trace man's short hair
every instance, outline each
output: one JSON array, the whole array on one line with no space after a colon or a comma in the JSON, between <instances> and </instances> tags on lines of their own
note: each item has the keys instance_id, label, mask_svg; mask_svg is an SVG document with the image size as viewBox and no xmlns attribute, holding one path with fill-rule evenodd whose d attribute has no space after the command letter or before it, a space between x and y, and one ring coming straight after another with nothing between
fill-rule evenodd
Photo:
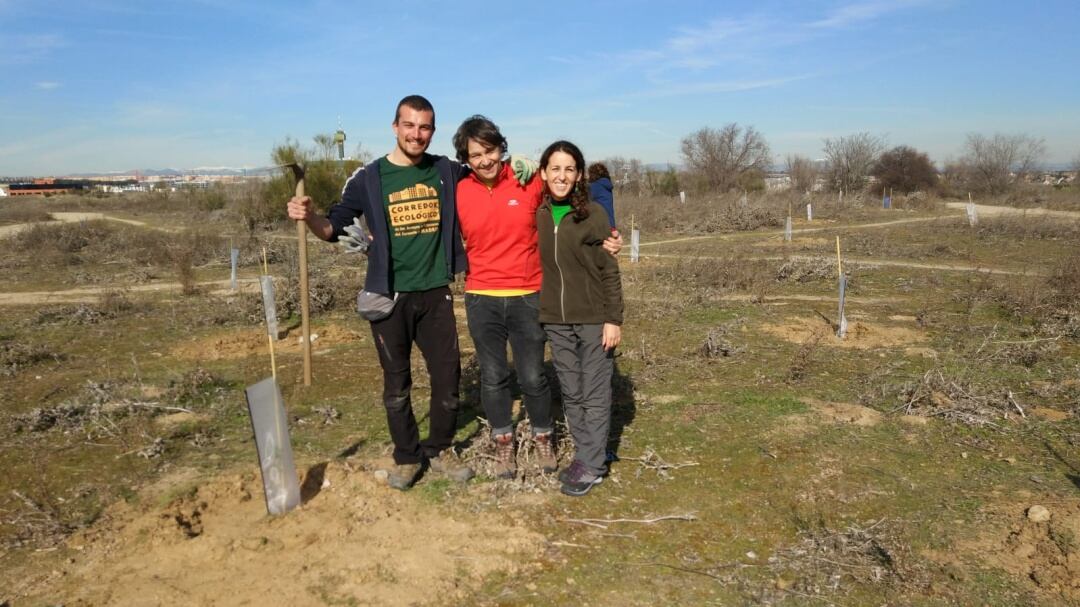
<instances>
[{"instance_id":1,"label":"man's short hair","mask_svg":"<svg viewBox=\"0 0 1080 607\"><path fill-rule=\"evenodd\" d=\"M463 164L468 164L468 139L475 139L486 146L500 149L502 155L506 154L508 147L507 141L498 128L491 120L482 115L473 115L465 120L460 126L453 138L453 143L458 161Z\"/></svg>"},{"instance_id":2,"label":"man's short hair","mask_svg":"<svg viewBox=\"0 0 1080 607\"><path fill-rule=\"evenodd\" d=\"M433 127L434 125L434 109L430 101L420 95L410 95L403 98L398 104L395 113L393 124L397 124L400 117L400 111L403 106L408 107L417 111L430 111L433 115Z\"/></svg>"}]
</instances>

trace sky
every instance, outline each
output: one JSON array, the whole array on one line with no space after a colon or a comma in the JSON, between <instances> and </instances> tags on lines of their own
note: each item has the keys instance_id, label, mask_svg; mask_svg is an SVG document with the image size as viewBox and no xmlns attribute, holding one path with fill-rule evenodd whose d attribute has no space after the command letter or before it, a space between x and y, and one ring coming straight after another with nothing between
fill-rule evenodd
<instances>
[{"instance_id":1,"label":"sky","mask_svg":"<svg viewBox=\"0 0 1080 607\"><path fill-rule=\"evenodd\" d=\"M1080 156L1080 1L931 0L730 1L626 0L515 2L196 0L0 0L0 175L56 175L154 168L259 167L269 165L271 148L290 138L310 145L313 135L345 129L348 152L387 153L394 144L390 126L397 101L407 94L424 94L436 107L437 128L430 152L452 155L452 134L463 119L479 112L495 121L509 140L511 152L535 155L556 138L578 142L589 160L621 155L651 163L680 163L680 139L703 127L752 126L766 137L778 165L790 153L820 159L823 140L866 131L884 137L888 145L911 145L940 162L960 156L967 134L1025 134L1045 139L1049 163L1068 163Z\"/></svg>"}]
</instances>

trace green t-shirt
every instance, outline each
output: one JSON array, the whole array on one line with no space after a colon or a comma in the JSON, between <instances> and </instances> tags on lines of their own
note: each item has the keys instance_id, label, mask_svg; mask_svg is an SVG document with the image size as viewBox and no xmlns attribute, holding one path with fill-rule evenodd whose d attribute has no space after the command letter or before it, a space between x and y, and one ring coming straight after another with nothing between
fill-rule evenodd
<instances>
[{"instance_id":1,"label":"green t-shirt","mask_svg":"<svg viewBox=\"0 0 1080 607\"><path fill-rule=\"evenodd\" d=\"M441 241L440 221L441 217L440 193L441 185L438 171L431 157L427 155L419 164L412 166L396 166L385 157L380 158L379 169L385 213L390 234L389 243L392 263L391 290L398 292L421 291L447 285L452 281L447 268L445 254Z\"/></svg>"},{"instance_id":2,"label":"green t-shirt","mask_svg":"<svg viewBox=\"0 0 1080 607\"><path fill-rule=\"evenodd\" d=\"M560 201L552 199L552 213L555 227L557 227L563 218L573 210L569 197L565 201Z\"/></svg>"}]
</instances>

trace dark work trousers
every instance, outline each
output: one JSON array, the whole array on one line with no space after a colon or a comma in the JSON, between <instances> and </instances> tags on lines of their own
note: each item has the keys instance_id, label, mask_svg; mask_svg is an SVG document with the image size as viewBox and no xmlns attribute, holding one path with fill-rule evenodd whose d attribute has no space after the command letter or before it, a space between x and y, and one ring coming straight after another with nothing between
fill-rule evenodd
<instances>
[{"instance_id":1,"label":"dark work trousers","mask_svg":"<svg viewBox=\"0 0 1080 607\"><path fill-rule=\"evenodd\" d=\"M451 293L447 286L424 291L400 293L393 311L387 318L370 323L383 374L383 398L391 437L395 446L393 456L396 464L420 463L423 457L434 457L451 445L455 431L459 399L460 364L458 340ZM431 383L431 398L429 412L430 430L428 438L422 442L411 404L411 353L413 341L418 345L425 360Z\"/></svg>"},{"instance_id":2,"label":"dark work trousers","mask_svg":"<svg viewBox=\"0 0 1080 607\"><path fill-rule=\"evenodd\" d=\"M539 322L539 293L504 297L465 293L465 304L469 330L475 345L481 373L481 402L494 436L513 433L512 404L507 347L509 343L525 409L528 414L533 434L544 434L552 431L551 402L549 385L543 367L546 336Z\"/></svg>"},{"instance_id":3,"label":"dark work trousers","mask_svg":"<svg viewBox=\"0 0 1080 607\"><path fill-rule=\"evenodd\" d=\"M561 389L564 413L575 445L575 458L585 464L589 472L599 476L606 473L605 458L611 418L612 402L613 350L605 352L602 342L603 324L543 324L551 344L552 356Z\"/></svg>"}]
</instances>

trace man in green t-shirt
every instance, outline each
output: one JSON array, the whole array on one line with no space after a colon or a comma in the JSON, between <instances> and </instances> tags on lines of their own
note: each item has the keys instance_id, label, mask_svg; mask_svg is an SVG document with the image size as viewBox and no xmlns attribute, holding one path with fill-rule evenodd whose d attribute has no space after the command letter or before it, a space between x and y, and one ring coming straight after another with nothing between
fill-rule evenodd
<instances>
[{"instance_id":1,"label":"man in green t-shirt","mask_svg":"<svg viewBox=\"0 0 1080 607\"><path fill-rule=\"evenodd\" d=\"M288 204L289 219L305 221L312 233L323 240L336 241L363 215L371 234L365 291L395 299L390 315L370 323L383 374L383 399L394 450L395 465L389 472L389 485L406 490L417 480L426 461L433 470L463 483L473 476L473 471L458 460L451 446L456 427L459 393L460 365L457 331L450 288L455 273L464 271L467 264L456 216L456 187L464 168L444 156L433 156L426 153L435 129L434 109L426 98L413 94L400 101L392 124L397 144L390 153L355 171L346 182L340 203L333 206L325 217L312 214L310 197L294 198ZM421 442L411 403L411 354L413 341L421 348L430 376L431 392L429 437Z\"/></svg>"}]
</instances>

